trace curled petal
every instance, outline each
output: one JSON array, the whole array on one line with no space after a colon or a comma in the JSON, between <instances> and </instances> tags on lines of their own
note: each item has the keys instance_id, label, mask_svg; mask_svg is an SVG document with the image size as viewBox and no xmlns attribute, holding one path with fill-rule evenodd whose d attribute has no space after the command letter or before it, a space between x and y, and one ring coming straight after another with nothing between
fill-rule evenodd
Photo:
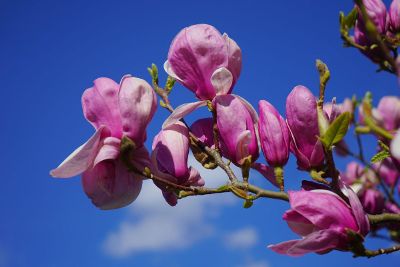
<instances>
[{"instance_id":1,"label":"curled petal","mask_svg":"<svg viewBox=\"0 0 400 267\"><path fill-rule=\"evenodd\" d=\"M61 178L66 178L75 176L85 171L92 165L101 145L101 140L105 135L109 134L109 130L106 127L102 126L95 132L93 136L89 138L89 140L78 148L65 159L57 168L52 170L50 173L51 176Z\"/></svg>"},{"instance_id":2,"label":"curled petal","mask_svg":"<svg viewBox=\"0 0 400 267\"><path fill-rule=\"evenodd\" d=\"M108 137L104 139L103 144L100 149L94 161L93 165L97 165L100 162L104 160L113 159L117 159L119 155L120 151L120 146L121 140L117 138L113 137Z\"/></svg>"},{"instance_id":3,"label":"curled petal","mask_svg":"<svg viewBox=\"0 0 400 267\"><path fill-rule=\"evenodd\" d=\"M207 105L207 101L200 101L196 102L183 104L177 107L173 112L164 122L162 126L162 130L174 124L184 117L200 107L205 106Z\"/></svg>"},{"instance_id":4,"label":"curled petal","mask_svg":"<svg viewBox=\"0 0 400 267\"><path fill-rule=\"evenodd\" d=\"M163 66L165 71L168 75L176 80L178 80L179 82L183 82L182 81L175 73L172 69L172 68L168 60L166 60Z\"/></svg>"},{"instance_id":5,"label":"curled petal","mask_svg":"<svg viewBox=\"0 0 400 267\"><path fill-rule=\"evenodd\" d=\"M318 253L325 253L335 248L340 244L340 240L343 239L343 234L334 230L328 229L330 230L322 230L314 232L308 235L304 238L299 240L293 240L281 243L276 245L271 245L267 247L278 253L287 255L292 256L301 256L307 253L315 252Z\"/></svg>"},{"instance_id":6,"label":"curled petal","mask_svg":"<svg viewBox=\"0 0 400 267\"><path fill-rule=\"evenodd\" d=\"M359 230L360 233L365 236L370 230L370 227L368 218L358 197L351 188L342 185L342 189L347 196L348 196L351 208L357 222Z\"/></svg>"},{"instance_id":7,"label":"curled petal","mask_svg":"<svg viewBox=\"0 0 400 267\"><path fill-rule=\"evenodd\" d=\"M230 90L233 82L233 78L232 74L227 68L223 67L221 67L214 71L214 72L211 77L211 82L215 90L217 95L223 95L229 93Z\"/></svg>"}]
</instances>

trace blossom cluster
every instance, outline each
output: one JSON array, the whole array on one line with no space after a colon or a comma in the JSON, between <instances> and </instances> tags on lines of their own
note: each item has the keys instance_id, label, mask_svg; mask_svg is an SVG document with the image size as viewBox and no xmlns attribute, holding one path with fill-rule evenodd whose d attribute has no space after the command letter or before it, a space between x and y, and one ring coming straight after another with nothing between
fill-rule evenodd
<instances>
[{"instance_id":1,"label":"blossom cluster","mask_svg":"<svg viewBox=\"0 0 400 267\"><path fill-rule=\"evenodd\" d=\"M66 178L82 174L83 189L94 205L102 209L114 209L123 207L133 202L139 194L144 180L149 179L158 187L169 205L175 206L185 194L191 195L230 191L250 203L262 195L274 194L289 201L291 208L282 215L291 229L302 238L269 246L273 251L293 256L298 256L311 252L322 254L335 250L356 252L369 232L376 231L379 227L371 224L368 214L373 215L385 213L400 214L394 191L400 176L400 136L395 136L400 126L400 98L393 96L383 97L375 109L367 96L360 104L354 99L345 99L343 103L336 103L336 99L324 103L323 92L317 97L304 85L295 86L287 96L285 114L281 114L268 100L259 100L258 111L241 96L234 94L234 88L240 76L242 67L242 52L238 44L226 34L222 34L211 25L199 24L183 28L172 41L164 67L171 81L175 80L195 94L196 101L183 104L174 109L169 103L168 94L172 87L165 89L159 87L155 69L149 69L153 77L152 85L142 79L127 75L118 83L108 78L97 78L92 87L84 91L82 98L83 115L95 129L95 133L51 172L52 177ZM361 163L351 162L341 174L335 168L332 150L342 157L352 155L343 138L350 126L374 134L379 142L377 160L370 164L361 157ZM400 30L400 1L394 0L387 16L386 8L380 0L364 1L363 7L381 35L396 35ZM221 167L226 171L229 179L225 188L208 189L198 170L187 164L190 150L205 168ZM300 190L285 193L283 170L291 154L297 159L297 169L310 174L314 181L304 181ZM162 106L170 110L171 114L164 122L159 132L153 139L150 152L145 145L147 137L146 130L156 111L157 105L157 94L163 99ZM257 170L276 187L276 191L260 191L249 184L248 175L250 168ZM358 45L370 45L363 18L359 16L355 23L354 40ZM198 119L189 126L184 118L198 108L208 108L211 116ZM229 172L230 168L225 159L242 169L242 180L237 179ZM323 63L319 63L321 68L321 87L324 87L324 75L329 72ZM400 229L398 224L381 225L399 234ZM377 55L369 52L368 56L374 60L379 60ZM388 196L379 187L392 189Z\"/></svg>"}]
</instances>

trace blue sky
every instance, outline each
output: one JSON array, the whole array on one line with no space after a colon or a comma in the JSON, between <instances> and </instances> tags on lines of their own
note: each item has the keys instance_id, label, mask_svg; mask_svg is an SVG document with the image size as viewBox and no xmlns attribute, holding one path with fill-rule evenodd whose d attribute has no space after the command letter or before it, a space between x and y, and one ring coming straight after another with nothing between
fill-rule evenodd
<instances>
[{"instance_id":1,"label":"blue sky","mask_svg":"<svg viewBox=\"0 0 400 267\"><path fill-rule=\"evenodd\" d=\"M93 133L93 129L83 118L80 100L83 90L91 86L94 79L103 75L118 81L123 75L129 73L149 80L146 69L152 62L160 66L165 60L171 40L183 27L198 23L210 23L237 41L243 52L243 71L234 91L243 96L256 106L259 99L266 99L284 113L285 97L295 85L304 84L317 93L318 77L314 66L316 57L324 60L330 68L332 75L327 94L328 98L336 96L340 102L345 97L371 90L376 101L383 95L398 95L397 79L387 74L376 74L374 66L355 49L343 49L338 30L338 14L340 10L351 10L352 1L313 1L309 0L275 1L213 1L209 0L197 1L34 1L0 0L0 100L0 135L2 179L0 190L0 267L138 266L226 266L241 267L314 266L397 266L400 259L399 253L374 259L353 259L349 253L334 252L325 256L310 255L300 258L291 258L275 254L267 249L267 245L296 237L280 219L288 204L265 199L257 201L251 209L241 209L242 203L231 196L201 197L185 200L173 208L168 207L148 182L137 202L126 208L113 211L100 211L93 206L82 191L79 178L57 180L49 177L49 170L56 166L75 148L82 143ZM301 179L307 178L307 174L296 172L293 157L285 176L290 188L298 188ZM181 86L176 86L171 96L174 105L194 100L192 94ZM149 128L148 136L153 137L168 113L160 108ZM212 186L224 180L222 172L203 174ZM255 174L252 179L259 185L270 187L264 179ZM371 241L371 247L384 246L385 242ZM339 160L339 166L344 166L343 160Z\"/></svg>"}]
</instances>

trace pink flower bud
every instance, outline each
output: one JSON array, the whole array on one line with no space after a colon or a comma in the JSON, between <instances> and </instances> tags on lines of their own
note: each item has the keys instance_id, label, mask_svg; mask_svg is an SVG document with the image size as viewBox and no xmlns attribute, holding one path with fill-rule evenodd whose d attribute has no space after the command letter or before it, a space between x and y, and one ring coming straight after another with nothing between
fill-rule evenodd
<instances>
[{"instance_id":1,"label":"pink flower bud","mask_svg":"<svg viewBox=\"0 0 400 267\"><path fill-rule=\"evenodd\" d=\"M391 158L386 158L381 162L373 165L376 170L387 185L392 186L394 185L397 179L400 175L400 174L393 161Z\"/></svg>"},{"instance_id":2,"label":"pink flower bud","mask_svg":"<svg viewBox=\"0 0 400 267\"><path fill-rule=\"evenodd\" d=\"M360 200L364 209L364 211L370 214L378 214L383 212L385 201L384 197L381 192L375 189L371 188L368 189L365 190L364 189L360 195Z\"/></svg>"},{"instance_id":3,"label":"pink flower bud","mask_svg":"<svg viewBox=\"0 0 400 267\"><path fill-rule=\"evenodd\" d=\"M317 115L317 105L315 96L305 87L300 85L301 86L296 86L288 96L286 102L286 111L287 123L292 136L292 141L290 145L292 153L296 156L298 167L301 169L308 170L319 167L323 164L324 158L323 146L316 136L319 136L319 131Z\"/></svg>"},{"instance_id":4,"label":"pink flower bud","mask_svg":"<svg viewBox=\"0 0 400 267\"><path fill-rule=\"evenodd\" d=\"M163 130L157 135L154 138L152 147L153 151L157 151L157 161L158 169L163 172L167 173L179 179L180 179L180 183L184 183L188 177L189 171L187 165L188 156L189 150L189 132L186 126L183 123L179 122Z\"/></svg>"},{"instance_id":5,"label":"pink flower bud","mask_svg":"<svg viewBox=\"0 0 400 267\"><path fill-rule=\"evenodd\" d=\"M400 126L400 100L398 97L392 96L384 96L380 101L377 108L377 112L379 113L379 118L381 121L384 128L389 131L393 131L397 130Z\"/></svg>"},{"instance_id":6,"label":"pink flower bud","mask_svg":"<svg viewBox=\"0 0 400 267\"><path fill-rule=\"evenodd\" d=\"M382 0L363 0L363 3L367 13L372 22L374 23L379 33L384 34L386 33L387 26L386 19L387 18L386 7ZM362 19L361 11L359 11L359 13L358 20L361 21ZM361 27L364 28L364 26Z\"/></svg>"},{"instance_id":7,"label":"pink flower bud","mask_svg":"<svg viewBox=\"0 0 400 267\"><path fill-rule=\"evenodd\" d=\"M390 6L389 13L389 23L390 31L393 33L398 33L400 30L400 0L393 0Z\"/></svg>"},{"instance_id":8,"label":"pink flower bud","mask_svg":"<svg viewBox=\"0 0 400 267\"><path fill-rule=\"evenodd\" d=\"M171 76L175 78L186 87L195 93L198 98L204 100L212 100L217 95L226 94L230 93L240 74L241 70L241 51L237 44L225 34L223 35L211 25L203 24L198 24L182 29L174 39L170 47L168 55L168 60L164 66L167 73Z\"/></svg>"},{"instance_id":9,"label":"pink flower bud","mask_svg":"<svg viewBox=\"0 0 400 267\"><path fill-rule=\"evenodd\" d=\"M252 117L252 114L247 105L239 97L232 95L221 95L214 98L213 102L213 106L216 110L217 116L217 122L222 153L224 157L228 158L234 163L238 165L243 164L244 159L250 156L253 162L258 158L259 154L256 132L255 130L256 118Z\"/></svg>"},{"instance_id":10,"label":"pink flower bud","mask_svg":"<svg viewBox=\"0 0 400 267\"><path fill-rule=\"evenodd\" d=\"M303 238L302 239L289 241L274 245L270 245L269 248L278 253L293 256L299 256L313 252L321 254L326 253L334 249L347 250L349 241L347 235L347 229L352 230L364 236L369 232L369 223L360 202L354 192L349 189L348 192L350 202L350 206L336 194L327 190L297 191L289 191L289 199L291 207L283 216L292 230Z\"/></svg>"},{"instance_id":11,"label":"pink flower bud","mask_svg":"<svg viewBox=\"0 0 400 267\"><path fill-rule=\"evenodd\" d=\"M144 80L130 76L126 76L122 79L119 94L119 104L121 116L122 127L123 135L127 136L134 141L137 146L141 146L146 139L146 130L147 126L153 117L157 107L157 100L154 91L150 85Z\"/></svg>"},{"instance_id":12,"label":"pink flower bud","mask_svg":"<svg viewBox=\"0 0 400 267\"><path fill-rule=\"evenodd\" d=\"M377 31L382 35L386 34L388 23L387 18L386 7L384 3L380 0L363 0L364 5L367 13L369 17L376 27ZM358 44L362 46L366 46L370 48L374 44L368 38L365 27L365 23L362 17L361 10L358 10L358 18L355 25L354 32L354 41ZM368 49L367 51L360 51L368 57L374 62L378 63L382 58L382 52L376 48L371 49L373 50Z\"/></svg>"},{"instance_id":13,"label":"pink flower bud","mask_svg":"<svg viewBox=\"0 0 400 267\"><path fill-rule=\"evenodd\" d=\"M357 180L361 178L364 172L364 170L363 166L358 163L354 161L348 163L346 168L346 172L341 175L341 177L343 180L347 185L351 185Z\"/></svg>"},{"instance_id":14,"label":"pink flower bud","mask_svg":"<svg viewBox=\"0 0 400 267\"><path fill-rule=\"evenodd\" d=\"M203 186L204 182L197 170L191 167L189 168L187 164L189 149L189 131L185 125L181 122L178 122L164 129L154 138L152 148L153 149L152 156L153 164L155 168L154 171L156 175L180 185L191 186ZM168 203L173 206L177 204L177 197L174 192L168 190L165 185L159 182L154 182L163 192L164 197Z\"/></svg>"},{"instance_id":15,"label":"pink flower bud","mask_svg":"<svg viewBox=\"0 0 400 267\"><path fill-rule=\"evenodd\" d=\"M287 125L285 121L276 109L268 102L262 99L259 103L259 132L261 147L267 161L269 165L274 166L283 166L287 163L289 156L290 143L289 132Z\"/></svg>"}]
</instances>

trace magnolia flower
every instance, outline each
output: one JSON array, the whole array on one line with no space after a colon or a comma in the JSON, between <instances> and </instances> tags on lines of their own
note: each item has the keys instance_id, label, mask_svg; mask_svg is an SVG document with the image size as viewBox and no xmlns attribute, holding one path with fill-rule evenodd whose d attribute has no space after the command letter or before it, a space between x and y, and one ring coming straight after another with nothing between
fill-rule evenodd
<instances>
[{"instance_id":1,"label":"magnolia flower","mask_svg":"<svg viewBox=\"0 0 400 267\"><path fill-rule=\"evenodd\" d=\"M390 6L389 13L389 27L391 32L394 33L398 33L400 30L400 0L393 0Z\"/></svg>"},{"instance_id":2,"label":"magnolia flower","mask_svg":"<svg viewBox=\"0 0 400 267\"><path fill-rule=\"evenodd\" d=\"M262 99L259 103L259 132L261 147L265 157L269 165L274 166L283 166L287 163L289 156L290 142L290 138L289 131L287 125L285 121L276 109L268 102Z\"/></svg>"},{"instance_id":3,"label":"magnolia flower","mask_svg":"<svg viewBox=\"0 0 400 267\"><path fill-rule=\"evenodd\" d=\"M203 186L204 182L199 173L195 168L187 166L189 147L189 131L185 125L181 122L176 123L164 129L154 138L152 148L153 149L152 156L152 160L155 174L160 177L176 184L188 186ZM177 197L175 193L167 188L165 185L159 182L155 182L156 184L163 192L164 197L168 204L174 207L177 203Z\"/></svg>"},{"instance_id":4,"label":"magnolia flower","mask_svg":"<svg viewBox=\"0 0 400 267\"><path fill-rule=\"evenodd\" d=\"M143 144L146 134L146 128L156 109L156 100L153 90L146 81L130 76L125 76L119 85L112 80L107 78L95 79L93 87L86 90L82 97L82 105L85 118L93 125L96 130L95 134L85 143L77 149L55 169L50 172L53 177L66 178L82 174L82 182L84 191L96 206L102 209L113 209L125 206L134 201L141 190L142 180L141 175L129 172L123 164L120 158L120 143L123 136L131 137L137 148L130 156L131 162L137 169L141 170L150 165L149 155Z\"/></svg>"},{"instance_id":5,"label":"magnolia flower","mask_svg":"<svg viewBox=\"0 0 400 267\"><path fill-rule=\"evenodd\" d=\"M369 49L362 51L360 51L374 62L379 62L383 56L381 51L375 47L372 47L373 44L368 38L365 27L365 23L362 17L361 11L358 9L358 18L355 24L354 31L354 42L362 46L367 46ZM369 17L374 24L378 32L382 35L386 33L388 24L387 18L386 7L384 3L380 0L363 0L364 6Z\"/></svg>"},{"instance_id":6,"label":"magnolia flower","mask_svg":"<svg viewBox=\"0 0 400 267\"><path fill-rule=\"evenodd\" d=\"M379 174L382 178L385 183L391 187L391 186L395 186L395 184L400 174L393 161L393 159L389 158L385 158L382 162L376 163L373 165L375 169Z\"/></svg>"},{"instance_id":7,"label":"magnolia flower","mask_svg":"<svg viewBox=\"0 0 400 267\"><path fill-rule=\"evenodd\" d=\"M351 161L353 162L348 163L346 167L346 172L341 174L341 177L343 181L345 184L350 186L363 176L364 171L364 167L355 161Z\"/></svg>"},{"instance_id":8,"label":"magnolia flower","mask_svg":"<svg viewBox=\"0 0 400 267\"><path fill-rule=\"evenodd\" d=\"M239 46L225 34L221 35L219 31L210 25L204 24L198 24L182 29L174 39L170 47L168 55L168 59L164 65L166 72L180 82L186 87L195 93L198 98L202 100L211 100L217 95L227 94L231 92L233 87L240 75L242 62L242 55Z\"/></svg>"},{"instance_id":9,"label":"magnolia flower","mask_svg":"<svg viewBox=\"0 0 400 267\"><path fill-rule=\"evenodd\" d=\"M253 162L258 158L259 154L258 144L256 132L257 131L255 123L257 123L252 116L247 106L240 98L233 95L222 95L214 98L213 103L213 107L215 108L217 115L217 123L222 155L238 165L242 165L247 157L251 156L251 161Z\"/></svg>"},{"instance_id":10,"label":"magnolia flower","mask_svg":"<svg viewBox=\"0 0 400 267\"><path fill-rule=\"evenodd\" d=\"M376 189L374 188L368 188L364 190L363 190L361 194L359 194L360 200L364 209L364 211L370 214L379 214L383 212L384 207L385 203L385 199L382 193Z\"/></svg>"},{"instance_id":11,"label":"magnolia flower","mask_svg":"<svg viewBox=\"0 0 400 267\"><path fill-rule=\"evenodd\" d=\"M302 191L289 191L289 198L291 209L285 212L283 216L291 230L300 235L303 239L287 241L279 244L269 246L269 248L278 253L293 256L301 256L307 253L315 252L321 254L326 253L334 249L341 250L348 250L348 244L349 240L346 231L351 230L365 236L369 231L369 223L359 200L355 194L351 189L346 189L350 204L348 204L336 194L328 190L322 190Z\"/></svg>"},{"instance_id":12,"label":"magnolia flower","mask_svg":"<svg viewBox=\"0 0 400 267\"><path fill-rule=\"evenodd\" d=\"M290 144L291 152L296 156L299 169L308 170L320 167L324 160L324 156L323 147L318 138L319 132L317 113L317 105L315 96L304 86L299 85L294 88L288 96L286 102L286 112L287 122L291 135L292 141Z\"/></svg>"},{"instance_id":13,"label":"magnolia flower","mask_svg":"<svg viewBox=\"0 0 400 267\"><path fill-rule=\"evenodd\" d=\"M385 96L383 97L382 97L377 106L378 118L381 122L382 126L387 130L392 132L397 130L400 126L400 100L398 97L394 96Z\"/></svg>"},{"instance_id":14,"label":"magnolia flower","mask_svg":"<svg viewBox=\"0 0 400 267\"><path fill-rule=\"evenodd\" d=\"M387 29L387 20L386 22L387 16L386 7L382 0L364 0L362 1L368 16L374 24L375 25L378 32L384 35ZM362 17L360 9L359 12L358 21L362 21ZM361 27L364 32L364 24L362 23Z\"/></svg>"},{"instance_id":15,"label":"magnolia flower","mask_svg":"<svg viewBox=\"0 0 400 267\"><path fill-rule=\"evenodd\" d=\"M190 127L190 129L194 136L196 136L198 139L200 141L205 145L209 147L214 148L215 144L214 143L213 122L213 118L204 118L202 119L196 120Z\"/></svg>"}]
</instances>

